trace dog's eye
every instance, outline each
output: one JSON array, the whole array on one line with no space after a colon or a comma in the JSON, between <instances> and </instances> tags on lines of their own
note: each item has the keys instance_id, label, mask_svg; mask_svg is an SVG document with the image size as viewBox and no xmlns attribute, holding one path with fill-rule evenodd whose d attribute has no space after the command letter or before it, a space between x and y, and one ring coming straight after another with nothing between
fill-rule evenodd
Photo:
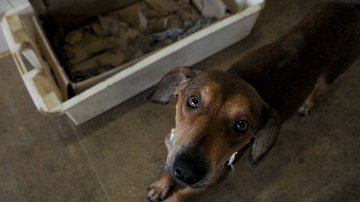
<instances>
[{"instance_id":1,"label":"dog's eye","mask_svg":"<svg viewBox=\"0 0 360 202\"><path fill-rule=\"evenodd\" d=\"M240 120L236 122L235 123L233 126L235 131L239 133L243 133L246 132L249 126L249 123L245 120Z\"/></svg>"},{"instance_id":2,"label":"dog's eye","mask_svg":"<svg viewBox=\"0 0 360 202\"><path fill-rule=\"evenodd\" d=\"M187 102L188 106L192 108L197 108L199 106L200 102L200 98L198 96L194 95L193 95L189 97L188 96Z\"/></svg>"}]
</instances>

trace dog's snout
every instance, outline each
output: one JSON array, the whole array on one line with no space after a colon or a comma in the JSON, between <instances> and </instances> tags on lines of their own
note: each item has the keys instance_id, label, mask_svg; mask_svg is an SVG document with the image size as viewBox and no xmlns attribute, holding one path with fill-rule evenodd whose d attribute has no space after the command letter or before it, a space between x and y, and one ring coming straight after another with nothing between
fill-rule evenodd
<instances>
[{"instance_id":1,"label":"dog's snout","mask_svg":"<svg viewBox=\"0 0 360 202\"><path fill-rule=\"evenodd\" d=\"M204 178L207 172L206 163L198 158L188 158L185 157L175 160L173 168L173 176L180 181L184 183L189 185L193 185L197 183Z\"/></svg>"}]
</instances>

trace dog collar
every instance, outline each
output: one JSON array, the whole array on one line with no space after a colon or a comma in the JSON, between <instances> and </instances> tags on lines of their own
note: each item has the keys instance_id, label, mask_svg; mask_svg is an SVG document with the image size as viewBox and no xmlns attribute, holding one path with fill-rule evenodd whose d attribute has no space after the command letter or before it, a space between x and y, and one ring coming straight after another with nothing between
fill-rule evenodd
<instances>
[{"instance_id":1,"label":"dog collar","mask_svg":"<svg viewBox=\"0 0 360 202\"><path fill-rule=\"evenodd\" d=\"M236 159L236 154L237 156L238 152L234 152L231 156L226 165L230 167L230 169L233 169L234 168L234 164L232 163L234 163Z\"/></svg>"},{"instance_id":2,"label":"dog collar","mask_svg":"<svg viewBox=\"0 0 360 202\"><path fill-rule=\"evenodd\" d=\"M175 128L173 128L172 130L171 128L170 139L169 137L170 142L172 142L176 134L175 133Z\"/></svg>"}]
</instances>

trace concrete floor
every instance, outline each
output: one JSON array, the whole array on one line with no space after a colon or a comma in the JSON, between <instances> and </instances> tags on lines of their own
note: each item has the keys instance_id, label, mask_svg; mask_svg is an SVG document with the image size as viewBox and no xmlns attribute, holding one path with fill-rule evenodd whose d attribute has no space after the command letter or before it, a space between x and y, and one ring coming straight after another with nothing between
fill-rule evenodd
<instances>
[{"instance_id":1,"label":"concrete floor","mask_svg":"<svg viewBox=\"0 0 360 202\"><path fill-rule=\"evenodd\" d=\"M2 91L0 99L0 201L11 202L33 201L38 202L77 201L96 202L108 201L131 202L146 201L146 187L157 178L165 159L165 149L162 142L164 134L173 126L174 104L166 106L144 103L143 99L145 92L76 128L65 116L46 116L37 112L28 94L10 57L6 57L0 60L0 84ZM203 202L264 201L360 201L360 115L360 59L320 98L317 108L308 118L294 116L283 126L279 139L274 148L258 167L254 168L249 165L246 158L240 160L233 175L208 193L194 200ZM291 0L269 0L251 36L235 45L196 65L200 69L213 68L226 69L248 51L274 40L300 19L317 1Z\"/></svg>"}]
</instances>

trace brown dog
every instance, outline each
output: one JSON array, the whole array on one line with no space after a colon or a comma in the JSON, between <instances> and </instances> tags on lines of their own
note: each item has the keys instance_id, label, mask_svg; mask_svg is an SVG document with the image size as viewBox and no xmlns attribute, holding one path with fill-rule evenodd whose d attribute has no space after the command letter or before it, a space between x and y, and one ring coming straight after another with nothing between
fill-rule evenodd
<instances>
[{"instance_id":1,"label":"brown dog","mask_svg":"<svg viewBox=\"0 0 360 202\"><path fill-rule=\"evenodd\" d=\"M314 104L314 99L317 94L322 91L353 63L360 53L360 5L329 3L313 9L311 13L284 36L278 40L251 53L237 63L227 72L213 70L201 72L194 71L186 67L178 67L166 75L148 97L151 101L162 104L167 104L173 95L179 99L176 108L176 128L164 140L169 153L166 162L166 174L150 186L148 194L149 200L156 201L165 199L175 180L186 187L172 194L166 201L184 201L192 196L203 192L226 175L239 156L235 154L250 144L250 162L254 164L258 163L276 141L281 124L294 114L303 102L300 112L307 115Z\"/></svg>"}]
</instances>

